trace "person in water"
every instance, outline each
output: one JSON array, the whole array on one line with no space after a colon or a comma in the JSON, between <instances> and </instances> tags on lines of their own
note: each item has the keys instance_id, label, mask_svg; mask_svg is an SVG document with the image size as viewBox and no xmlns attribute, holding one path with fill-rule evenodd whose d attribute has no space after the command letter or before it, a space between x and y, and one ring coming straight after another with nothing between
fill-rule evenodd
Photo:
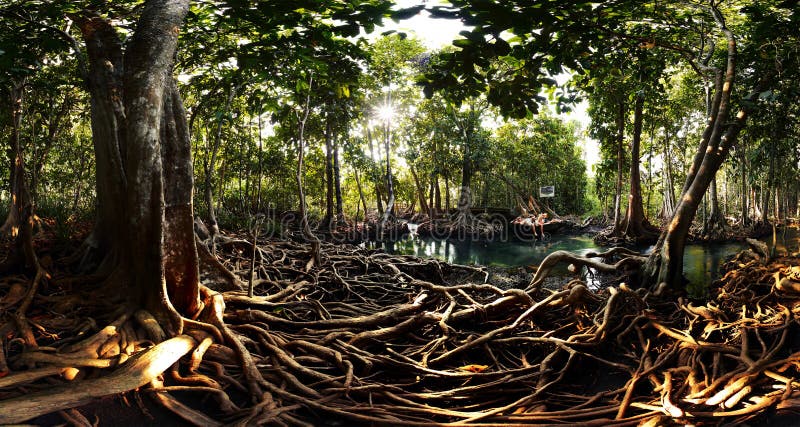
<instances>
[{"instance_id":1,"label":"person in water","mask_svg":"<svg viewBox=\"0 0 800 427\"><path fill-rule=\"evenodd\" d=\"M548 215L545 211L537 216L534 226L534 233L536 237L542 239L544 236L544 232L543 227L544 225L547 220ZM536 228L538 225L539 231L538 235L536 232Z\"/></svg>"}]
</instances>

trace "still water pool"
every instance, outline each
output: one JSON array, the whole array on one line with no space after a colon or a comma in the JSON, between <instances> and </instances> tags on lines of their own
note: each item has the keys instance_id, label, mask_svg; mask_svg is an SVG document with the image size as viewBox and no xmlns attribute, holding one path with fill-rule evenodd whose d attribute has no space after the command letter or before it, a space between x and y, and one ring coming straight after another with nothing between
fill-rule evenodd
<instances>
[{"instance_id":1,"label":"still water pool","mask_svg":"<svg viewBox=\"0 0 800 427\"><path fill-rule=\"evenodd\" d=\"M544 243L539 242L497 241L486 242L467 240L439 240L411 235L401 240L393 242L384 242L379 245L388 253L413 255L421 257L436 258L450 263L510 267L537 265L550 253L557 250L567 250L581 255L592 251L597 252L605 249L595 245L591 237L583 236L553 236L551 241ZM707 284L718 277L719 267L727 258L746 248L746 242L725 242L723 243L699 243L687 245L684 257L684 273L691 283L697 285ZM800 238L797 229L789 229L784 232L780 229L776 235L775 244L777 252L798 252L800 245ZM773 247L773 237L771 234L762 238L769 246ZM646 253L652 252L652 246L637 248Z\"/></svg>"}]
</instances>

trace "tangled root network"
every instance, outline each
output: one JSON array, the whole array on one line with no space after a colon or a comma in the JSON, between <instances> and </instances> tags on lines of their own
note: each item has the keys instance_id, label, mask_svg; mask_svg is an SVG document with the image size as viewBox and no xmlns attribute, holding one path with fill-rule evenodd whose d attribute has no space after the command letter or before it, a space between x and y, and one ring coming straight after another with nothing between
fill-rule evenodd
<instances>
[{"instance_id":1,"label":"tangled root network","mask_svg":"<svg viewBox=\"0 0 800 427\"><path fill-rule=\"evenodd\" d=\"M800 261L785 257L767 264L742 256L726 264L724 277L710 286L708 299L700 303L682 298L667 300L623 284L594 291L579 279L566 280L561 289L503 289L487 283L487 273L482 269L340 246L324 245L322 265L309 265L308 248L293 242L271 241L256 248L253 298L242 291L217 292L203 287L204 311L197 319L184 319L184 335L167 338L147 311L107 306L64 290L73 279L53 277L47 291L37 293L23 321L31 328L26 339L15 313L27 286L25 277L6 278L1 291L3 353L0 357L0 423L19 423L56 410L72 425L92 425L76 408L100 396L138 390L134 395L153 399L187 421L199 425L497 425L520 424L617 425L728 424L800 408L800 333ZM229 269L249 276L250 258L246 242L228 242L219 253Z\"/></svg>"}]
</instances>

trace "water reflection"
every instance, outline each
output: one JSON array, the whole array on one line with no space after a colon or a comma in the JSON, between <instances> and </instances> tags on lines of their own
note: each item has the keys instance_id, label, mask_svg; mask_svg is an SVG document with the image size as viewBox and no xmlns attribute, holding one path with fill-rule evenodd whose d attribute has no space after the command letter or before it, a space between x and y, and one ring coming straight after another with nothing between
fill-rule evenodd
<instances>
[{"instance_id":1,"label":"water reflection","mask_svg":"<svg viewBox=\"0 0 800 427\"><path fill-rule=\"evenodd\" d=\"M381 247L389 253L413 255L423 257L436 258L450 263L513 267L538 265L550 253L557 250L566 250L582 255L592 251L600 251L604 249L596 246L590 237L582 236L553 236L551 241L546 243L536 242L502 241L484 242L467 239L463 241L449 240L439 240L412 235L400 241L368 244L372 248ZM684 275L691 281L690 292L695 295L701 295L703 287L718 276L719 268L725 259L746 248L746 242L727 242L721 243L688 244L684 256ZM776 233L774 246L772 234L761 239L778 253L794 253L800 251L800 236L797 229L781 229ZM639 249L647 253L652 252L652 247Z\"/></svg>"},{"instance_id":2,"label":"water reflection","mask_svg":"<svg viewBox=\"0 0 800 427\"><path fill-rule=\"evenodd\" d=\"M487 242L475 241L468 239L463 241L449 240L439 240L414 236L399 241L391 242L386 242L382 244L370 243L367 247L374 248L381 247L389 253L402 254L436 258L447 262L461 264L475 264L493 266L516 266L537 265L550 253L557 250L565 250L583 254L597 250L590 237L572 236L561 239L554 239L548 243L534 242L500 241Z\"/></svg>"}]
</instances>

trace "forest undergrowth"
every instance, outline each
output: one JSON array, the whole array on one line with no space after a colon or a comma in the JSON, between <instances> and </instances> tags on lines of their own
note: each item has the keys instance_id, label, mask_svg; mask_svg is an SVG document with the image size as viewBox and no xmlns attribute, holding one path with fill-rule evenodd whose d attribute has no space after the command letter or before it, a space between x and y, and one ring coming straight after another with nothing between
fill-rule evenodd
<instances>
[{"instance_id":1,"label":"forest undergrowth","mask_svg":"<svg viewBox=\"0 0 800 427\"><path fill-rule=\"evenodd\" d=\"M231 236L216 243L215 256L241 279L242 290L217 292L207 277L203 293L208 308L195 319L185 319L183 335L167 338L147 312L116 303L114 296L102 294L104 278L77 274L66 263L68 250L51 247L46 236L36 242L50 276L33 296L28 290L33 277L7 274L0 283L0 424L19 423L56 411L72 425L93 425L76 407L102 396L136 390L136 398L153 399L191 424L204 425L501 425L516 424L647 425L721 425L800 410L800 259L787 256L767 261L746 250L724 265L724 276L710 286L708 301L693 301L681 296L657 296L621 283L594 291L579 277L566 278L561 289L544 289L534 282L525 289L504 289L488 283L486 269L323 243L321 266L310 263L308 246L292 241L260 240L255 251L247 239ZM35 346L25 340L23 323L29 327ZM251 276L254 296L248 296L247 286Z\"/></svg>"}]
</instances>

